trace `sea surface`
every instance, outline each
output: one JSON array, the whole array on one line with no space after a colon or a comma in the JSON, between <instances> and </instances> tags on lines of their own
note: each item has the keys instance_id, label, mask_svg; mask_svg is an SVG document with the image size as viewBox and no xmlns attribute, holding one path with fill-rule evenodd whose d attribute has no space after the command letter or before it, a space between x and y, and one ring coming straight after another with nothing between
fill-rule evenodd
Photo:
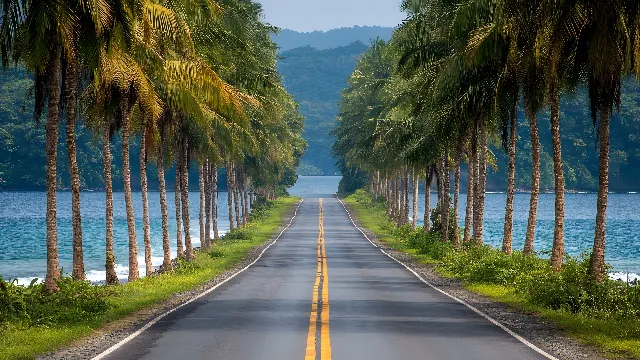
<instances>
[{"instance_id":1,"label":"sea surface","mask_svg":"<svg viewBox=\"0 0 640 360\"><path fill-rule=\"evenodd\" d=\"M0 192L0 274L4 279L17 278L24 284L35 278L42 278L46 272L45 217L46 198L44 192ZM610 194L608 207L606 261L613 267L611 276L625 280L638 278L640 272L640 194ZM88 279L95 282L104 280L105 220L104 192L83 192L81 196L85 265ZM565 194L565 238L566 252L572 256L578 256L592 248L596 209L596 194ZM128 243L126 217L123 193L114 193L114 243L118 277L123 280L128 276ZM58 195L58 226L60 263L65 273L70 273L72 260L71 193L61 191ZM502 243L506 195L501 193L488 193L486 199L485 208L484 241L499 248ZM539 200L538 221L535 247L541 256L551 249L554 224L554 194L541 194ZM337 190L340 177L301 177L296 185L288 191L294 196L332 196ZM151 221L151 236L154 266L159 266L162 262L161 218L158 192L149 192L149 206ZM515 194L514 227L514 248L520 250L523 246L528 217L529 194ZM136 221L140 274L144 275L144 255L141 202L140 193L134 193L134 206ZM194 246L199 246L199 192L191 192L190 198L191 234ZM169 191L168 196L170 241L173 258L176 250L176 230L174 193ZM220 192L218 199L218 221L221 234L229 228L226 192ZM459 223L463 227L466 197L463 193L459 207ZM424 194L419 195L418 223L422 225L424 210ZM431 193L432 206L437 202L436 194Z\"/></svg>"},{"instance_id":2,"label":"sea surface","mask_svg":"<svg viewBox=\"0 0 640 360\"><path fill-rule=\"evenodd\" d=\"M19 283L27 284L35 278L42 279L46 273L46 224L45 220L46 196L44 192L0 192L0 274L5 280L18 278ZM94 282L105 281L105 196L104 192L81 192L81 207L83 239L83 249L87 279ZM72 237L71 192L57 192L57 210L58 240L60 265L65 275L72 271ZM114 195L114 250L116 258L116 272L120 280L126 280L128 275L128 237L124 193L117 191ZM159 192L149 192L149 206L153 265L158 268L163 262L161 218ZM138 248L138 259L140 275L145 275L141 192L133 192ZM194 247L200 246L199 221L199 191L189 193L191 239ZM169 230L172 258L176 257L177 248L174 192L167 192L167 201L169 216ZM218 227L222 236L229 228L227 198L227 192L220 192L218 196Z\"/></svg>"}]
</instances>

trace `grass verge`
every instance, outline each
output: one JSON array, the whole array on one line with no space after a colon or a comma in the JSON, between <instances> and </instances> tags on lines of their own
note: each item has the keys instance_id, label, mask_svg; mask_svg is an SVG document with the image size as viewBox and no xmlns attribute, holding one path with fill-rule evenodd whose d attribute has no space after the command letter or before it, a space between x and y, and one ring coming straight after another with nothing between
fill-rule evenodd
<instances>
[{"instance_id":1,"label":"grass verge","mask_svg":"<svg viewBox=\"0 0 640 360\"><path fill-rule=\"evenodd\" d=\"M142 279L138 281L113 287L91 286L98 289L88 290L92 295L96 290L100 305L107 309L92 316L70 317L64 320L47 320L46 315L41 324L31 322L27 324L24 320L0 321L0 359L33 359L37 355L52 351L90 334L95 330L110 322L124 318L135 312L166 300L176 293L192 290L216 277L223 272L232 268L247 257L253 248L260 245L273 238L276 232L283 224L283 219L295 206L300 199L292 197L285 197L275 201L254 214L246 227L233 232L213 244L211 250L197 252L195 262L185 263L176 271ZM0 310L0 314L26 305L13 303L8 300L7 282L0 286L0 304L5 308ZM73 314L86 314L88 313L72 309Z\"/></svg>"},{"instance_id":2,"label":"grass verge","mask_svg":"<svg viewBox=\"0 0 640 360\"><path fill-rule=\"evenodd\" d=\"M520 261L530 263L529 267L520 274L503 274L507 266L499 262L510 262L495 249L455 251L437 243L425 252L425 246L417 246L412 239L420 235L408 228L397 228L386 215L386 206L382 203L373 202L368 195L359 192L344 199L361 225L375 234L377 238L395 250L411 254L417 262L425 264L436 264L435 270L444 276L461 279L466 289L506 304L516 310L542 317L555 323L573 338L597 348L607 357L640 359L640 300L637 289L631 292L635 295L618 296L618 302L605 305L612 307L623 304L626 310L624 317L607 310L601 303L601 308L592 307L568 307L561 303L557 306L543 306L528 292L520 290L528 285L522 278L529 278L529 282L537 279L530 276L531 268L546 267L546 261L528 257ZM615 298L616 294L594 295L585 287L576 286L570 276L578 277L582 275L563 273L564 279L555 282L564 288L557 292L575 291L577 298L591 297L597 300ZM574 260L566 266L578 273L583 263ZM615 291L621 287L615 284L610 284L608 289ZM486 257L473 263L474 253L479 254L475 258ZM628 316L628 308L636 312ZM541 288L548 285L544 283L536 286ZM537 273L546 274L544 268ZM547 293L555 290L546 289ZM490 262L485 259L493 257ZM514 272L512 266L509 271Z\"/></svg>"}]
</instances>

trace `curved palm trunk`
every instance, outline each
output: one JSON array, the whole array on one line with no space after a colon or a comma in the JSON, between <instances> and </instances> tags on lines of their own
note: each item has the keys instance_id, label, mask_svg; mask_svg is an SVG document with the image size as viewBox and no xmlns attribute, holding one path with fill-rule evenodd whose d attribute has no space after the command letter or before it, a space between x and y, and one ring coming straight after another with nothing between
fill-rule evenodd
<instances>
[{"instance_id":1,"label":"curved palm trunk","mask_svg":"<svg viewBox=\"0 0 640 360\"><path fill-rule=\"evenodd\" d=\"M475 163L476 163L473 151L469 155L468 164L467 179L468 183L467 192L467 200L465 216L465 224L463 238L463 243L469 243L471 240L471 231L473 215L474 195L474 185L475 181L474 176Z\"/></svg>"},{"instance_id":2,"label":"curved palm trunk","mask_svg":"<svg viewBox=\"0 0 640 360\"><path fill-rule=\"evenodd\" d=\"M514 206L515 184L515 173L516 151L516 143L517 133L516 128L517 124L516 117L516 111L515 107L512 111L510 118L510 135L508 153L509 160L508 167L508 182L505 217L502 251L506 254L512 254L513 240L513 216Z\"/></svg>"},{"instance_id":3,"label":"curved palm trunk","mask_svg":"<svg viewBox=\"0 0 640 360\"><path fill-rule=\"evenodd\" d=\"M211 163L207 160L204 165L204 170L205 182L204 186L205 190L205 248L209 248L211 245L211 236L210 238L211 230Z\"/></svg>"},{"instance_id":4,"label":"curved palm trunk","mask_svg":"<svg viewBox=\"0 0 640 360\"><path fill-rule=\"evenodd\" d=\"M534 249L535 231L537 219L537 213L540 184L540 156L541 148L537 125L537 121L535 113L531 111L528 111L532 152L532 182L530 200L530 205L527 229L524 250L524 254L529 255L533 254Z\"/></svg>"},{"instance_id":5,"label":"curved palm trunk","mask_svg":"<svg viewBox=\"0 0 640 360\"><path fill-rule=\"evenodd\" d=\"M219 239L218 221L217 216L218 218L218 203L217 205L218 197L218 171L217 166L211 163L212 169L211 167L212 175L212 219L213 227L214 239Z\"/></svg>"},{"instance_id":6,"label":"curved palm trunk","mask_svg":"<svg viewBox=\"0 0 640 360\"><path fill-rule=\"evenodd\" d=\"M164 159L162 146L159 141L157 159L157 166L160 195L160 202L162 222L163 256L163 267L165 271L172 271L172 266L170 248L169 231L168 208L167 204L166 189L164 166Z\"/></svg>"},{"instance_id":7,"label":"curved palm trunk","mask_svg":"<svg viewBox=\"0 0 640 360\"><path fill-rule=\"evenodd\" d=\"M551 114L550 120L551 128L554 168L555 188L555 221L554 236L551 259L550 261L553 268L559 270L562 266L564 255L564 189L565 185L562 160L561 147L560 124L559 118L560 102L557 84L557 78L556 69L551 69L550 90Z\"/></svg>"},{"instance_id":8,"label":"curved palm trunk","mask_svg":"<svg viewBox=\"0 0 640 360\"><path fill-rule=\"evenodd\" d=\"M233 204L232 173L232 168L231 161L227 163L226 171L228 194L228 215L230 227L230 230L233 230L235 226L234 227L233 210Z\"/></svg>"},{"instance_id":9,"label":"curved palm trunk","mask_svg":"<svg viewBox=\"0 0 640 360\"><path fill-rule=\"evenodd\" d=\"M182 218L185 241L186 261L191 261L195 259L190 233L190 221L188 180L188 167L189 163L188 154L188 143L186 139L182 142L181 181Z\"/></svg>"},{"instance_id":10,"label":"curved palm trunk","mask_svg":"<svg viewBox=\"0 0 640 360\"><path fill-rule=\"evenodd\" d=\"M129 152L130 130L130 116L128 102L126 98L121 101L122 123L122 166L124 191L128 230L129 246L129 269L128 282L136 281L139 277L137 254L137 248L134 213L131 188L130 167Z\"/></svg>"},{"instance_id":11,"label":"curved palm trunk","mask_svg":"<svg viewBox=\"0 0 640 360\"><path fill-rule=\"evenodd\" d=\"M106 240L105 244L106 248L105 252L106 256L105 271L106 269L106 285L118 285L118 279L115 270L114 239L113 236L113 193L111 167L111 156L109 132L109 127L107 124L102 131L103 153L104 182L105 188L105 205L106 211L105 215L106 229Z\"/></svg>"},{"instance_id":12,"label":"curved palm trunk","mask_svg":"<svg viewBox=\"0 0 640 360\"><path fill-rule=\"evenodd\" d=\"M602 282L605 277L605 251L606 229L606 216L608 199L609 173L610 127L610 110L607 108L603 108L600 113L599 136L600 145L599 162L599 182L597 204L597 209L593 251L591 258L589 271L591 276L597 281Z\"/></svg>"},{"instance_id":13,"label":"curved palm trunk","mask_svg":"<svg viewBox=\"0 0 640 360\"><path fill-rule=\"evenodd\" d=\"M413 208L412 228L414 231L417 227L418 212L419 182L419 178L417 174L414 169L413 174Z\"/></svg>"},{"instance_id":14,"label":"curved palm trunk","mask_svg":"<svg viewBox=\"0 0 640 360\"><path fill-rule=\"evenodd\" d=\"M454 202L453 206L454 210L454 217L453 221L455 225L454 228L455 232L453 235L453 239L454 247L458 248L460 245L460 236L458 228L458 212L459 206L460 184L460 177L461 167L460 160L457 160L454 178ZM456 157L460 158L461 154L459 153Z\"/></svg>"},{"instance_id":15,"label":"curved palm trunk","mask_svg":"<svg viewBox=\"0 0 640 360\"><path fill-rule=\"evenodd\" d=\"M48 292L54 292L59 290L57 282L60 276L58 253L57 224L57 201L56 197L57 183L57 171L56 167L57 157L58 130L59 114L60 88L60 56L54 56L47 68L48 111L46 125L46 199L46 236L47 258L47 272L45 280L45 290Z\"/></svg>"},{"instance_id":16,"label":"curved palm trunk","mask_svg":"<svg viewBox=\"0 0 640 360\"><path fill-rule=\"evenodd\" d=\"M145 254L144 256L145 260L145 273L147 277L153 272L152 259L152 254L150 234L150 224L148 200L148 192L147 169L146 138L145 121L143 118L141 126L140 153L140 169L141 191L143 218L143 231Z\"/></svg>"},{"instance_id":17,"label":"curved palm trunk","mask_svg":"<svg viewBox=\"0 0 640 360\"><path fill-rule=\"evenodd\" d=\"M178 152L176 159L176 171L174 192L175 202L176 235L177 243L177 257L182 257L184 254L183 240L182 231L181 198L181 157Z\"/></svg>"},{"instance_id":18,"label":"curved palm trunk","mask_svg":"<svg viewBox=\"0 0 640 360\"><path fill-rule=\"evenodd\" d=\"M487 140L484 116L480 116L480 120L478 125L479 135L477 171L476 196L474 203L474 239L477 244L482 244L483 242L482 234L483 230L484 210L484 206L486 183L486 162Z\"/></svg>"},{"instance_id":19,"label":"curved palm trunk","mask_svg":"<svg viewBox=\"0 0 640 360\"><path fill-rule=\"evenodd\" d=\"M207 243L205 233L205 183L204 179L206 175L205 174L204 167L201 162L199 165L199 174L198 172L199 178L199 224L201 247L207 248Z\"/></svg>"},{"instance_id":20,"label":"curved palm trunk","mask_svg":"<svg viewBox=\"0 0 640 360\"><path fill-rule=\"evenodd\" d=\"M84 280L85 276L83 256L82 225L81 220L80 191L80 180L76 154L75 124L76 120L76 108L78 85L77 63L73 60L68 60L66 74L66 140L68 164L71 185L72 205L73 252L73 264L72 277L77 280Z\"/></svg>"}]
</instances>

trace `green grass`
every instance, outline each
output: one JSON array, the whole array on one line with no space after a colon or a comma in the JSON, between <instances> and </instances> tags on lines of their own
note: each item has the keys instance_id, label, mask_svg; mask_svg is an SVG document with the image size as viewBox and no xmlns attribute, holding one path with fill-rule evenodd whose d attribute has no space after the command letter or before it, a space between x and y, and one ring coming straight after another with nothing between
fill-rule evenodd
<instances>
[{"instance_id":1,"label":"green grass","mask_svg":"<svg viewBox=\"0 0 640 360\"><path fill-rule=\"evenodd\" d=\"M107 311L95 318L73 324L38 326L28 328L11 323L0 326L0 359L32 359L39 354L52 351L90 334L95 330L113 321L124 318L134 312L164 301L175 294L193 289L211 280L221 273L231 268L247 257L253 248L274 237L277 230L282 226L284 216L292 210L299 200L293 197L286 197L275 201L273 206L256 219L252 220L243 231L242 239L215 241L211 250L207 252L198 252L194 262L176 271L109 288L109 293L106 299L110 307Z\"/></svg>"},{"instance_id":2,"label":"green grass","mask_svg":"<svg viewBox=\"0 0 640 360\"><path fill-rule=\"evenodd\" d=\"M581 313L573 313L562 309L556 310L537 305L528 300L525 296L517 292L514 287L502 285L473 282L465 281L464 285L466 289L486 296L496 301L504 303L518 311L539 316L554 323L564 330L571 337L584 343L595 346L607 357L640 359L640 322L639 318L625 319L591 317ZM441 263L440 260L433 259L426 255L418 254L417 250L410 247L401 235L403 231L396 228L386 216L386 207L381 204L373 203L361 194L356 194L343 199L358 220L361 226L373 232L377 238L395 250L411 254L418 263ZM458 277L454 273L440 267L436 267L436 271L447 277Z\"/></svg>"}]
</instances>

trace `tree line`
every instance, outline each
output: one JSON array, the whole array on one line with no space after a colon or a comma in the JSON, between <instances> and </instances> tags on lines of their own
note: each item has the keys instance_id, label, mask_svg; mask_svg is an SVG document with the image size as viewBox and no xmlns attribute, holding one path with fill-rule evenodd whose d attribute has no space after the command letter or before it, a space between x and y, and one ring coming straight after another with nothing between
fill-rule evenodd
<instances>
[{"instance_id":1,"label":"tree line","mask_svg":"<svg viewBox=\"0 0 640 360\"><path fill-rule=\"evenodd\" d=\"M388 213L399 225L409 222L409 190L414 190L413 210L416 214L418 178L424 178L427 194L435 178L438 193L437 218L441 224L455 224L454 229L442 225L441 238L459 248L464 244L482 244L487 169L496 164L496 157L488 145L493 141L498 142L508 155L506 208L502 252L512 254L513 211L516 167L518 114L520 108L529 123L531 170L531 197L524 253L533 254L540 182L541 141L538 129L538 116L548 110L551 141L555 200L555 228L550 263L557 271L562 267L564 256L564 211L565 177L562 153L560 104L582 86L588 90L588 108L598 140L598 189L594 239L589 271L594 280L601 281L606 277L605 251L606 215L609 186L610 134L612 113L620 110L623 85L627 78L640 75L640 3L630 0L470 0L404 0L401 7L409 16L397 29L389 42L377 40L362 58L342 94L333 150L345 177L343 186L368 183L372 193L387 199ZM457 230L462 162L468 163L467 204L462 234ZM429 229L430 197L425 195L425 228ZM453 208L450 212L450 176L453 180Z\"/></svg>"},{"instance_id":2,"label":"tree line","mask_svg":"<svg viewBox=\"0 0 640 360\"><path fill-rule=\"evenodd\" d=\"M277 47L270 38L277 29L262 21L260 4L247 0L192 1L186 0L24 1L11 0L3 2L0 47L4 67L21 64L33 75L33 85L31 90L34 118L45 121L47 271L44 288L50 292L57 291L60 277L56 215L58 129L64 120L65 143L72 198L73 246L73 279L85 279L83 256L79 169L77 159L76 122L80 120L101 146L106 207L106 284L111 285L118 282L115 270L113 223L112 149L112 138L119 133L129 244L129 281L135 281L139 275L131 180L130 152L133 139L138 138L146 273L152 273L148 200L147 163L156 163L162 218L163 268L171 271L165 169L175 163L176 173L175 192L178 256L190 261L195 257L190 235L189 190L189 167L197 164L200 196L200 234L204 248L211 246L211 228L214 240L218 238L217 214L218 168L226 167L230 229L243 226L248 220L250 202L259 197L271 199L277 196L279 184L295 182L295 169L307 145L301 136L303 124L297 105L283 88L280 76L276 70Z\"/></svg>"}]
</instances>

